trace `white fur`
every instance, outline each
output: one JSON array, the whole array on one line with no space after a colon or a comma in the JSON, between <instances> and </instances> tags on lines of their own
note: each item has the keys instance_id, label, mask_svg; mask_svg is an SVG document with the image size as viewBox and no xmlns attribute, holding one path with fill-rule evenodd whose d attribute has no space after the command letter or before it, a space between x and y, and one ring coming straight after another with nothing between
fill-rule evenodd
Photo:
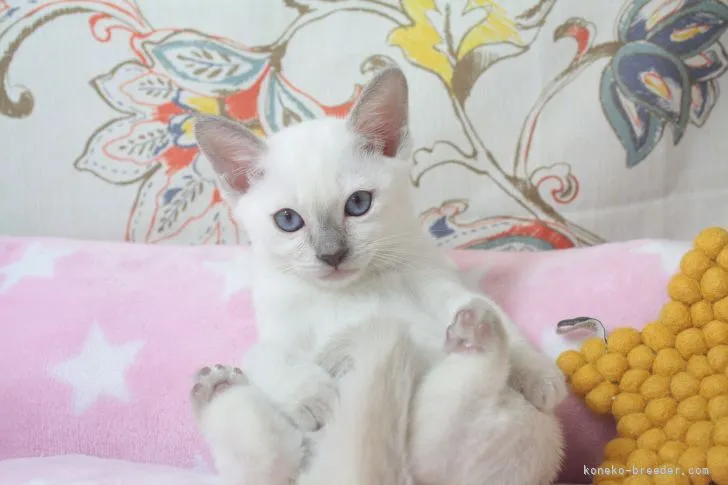
<instances>
[{"instance_id":1,"label":"white fur","mask_svg":"<svg viewBox=\"0 0 728 485\"><path fill-rule=\"evenodd\" d=\"M567 393L562 374L550 359L532 348L493 301L464 286L451 264L421 227L410 200L408 168L400 154L406 146L406 126L387 126L387 120L406 120L406 84L400 71L391 69L378 76L365 91L350 120L322 119L294 125L266 139L263 151L240 148L250 134L221 140L217 128L231 123L205 118L196 124L198 142L224 180L227 172L258 174L243 191L229 193L236 215L249 234L256 264L253 296L260 341L248 354L243 368L253 387L228 391L212 401L201 422L216 456L231 457L220 470L230 484L281 484L292 478L293 470L262 480L262 474L244 475L251 464L300 462L300 432L311 433L326 425L317 435L328 436L328 445L317 443L317 458L333 467L350 463L352 436L327 427L341 420L336 413L364 417L372 403L355 401L357 409L338 411L340 383L316 360L339 332L370 321L401 322L433 368L418 392L413 424L414 449L410 450L417 480L426 484L470 485L491 477L494 483L547 483L558 470L562 439L552 411ZM472 305L475 300L491 309L508 333L510 367L491 368L476 359L445 358L442 349L445 331L458 310ZM313 241L322 225L334 221L346 232L350 255L339 268L353 273L348 277L328 279L333 269L317 259ZM362 217L344 217L344 203L350 194L358 190L374 191L372 208ZM295 209L303 218L306 226L294 233L281 232L272 221L273 214L283 208ZM387 157L375 150L396 139L400 148L399 157ZM384 372L369 373L361 382L373 382L375 374L386 381L399 379L401 371ZM272 409L279 410L296 424L289 428ZM390 398L373 394L368 397L376 402ZM348 475L365 475L364 469L353 469ZM358 116L379 117L366 124ZM272 445L276 436L284 441L280 448ZM242 402L238 406L224 405L235 398ZM462 468L454 467L455 460L471 465ZM256 153L256 158L244 158L245 153ZM270 453L273 458L261 458L259 453ZM348 483L375 484L367 480ZM261 404L263 395L270 410ZM313 461L311 471L320 470Z\"/></svg>"}]
</instances>

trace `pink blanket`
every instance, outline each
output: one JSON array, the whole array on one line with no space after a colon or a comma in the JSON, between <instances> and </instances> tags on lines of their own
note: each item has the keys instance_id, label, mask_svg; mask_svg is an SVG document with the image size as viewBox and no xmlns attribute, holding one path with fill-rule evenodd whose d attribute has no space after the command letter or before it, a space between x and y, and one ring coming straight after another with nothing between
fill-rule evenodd
<instances>
[{"instance_id":1,"label":"pink blanket","mask_svg":"<svg viewBox=\"0 0 728 485\"><path fill-rule=\"evenodd\" d=\"M0 459L41 455L80 454L211 471L205 446L196 430L186 402L191 375L201 364L235 363L256 338L248 291L248 251L239 247L175 247L0 237L0 370ZM557 320L587 315L599 318L610 328L628 325L640 326L654 319L666 297L665 284L690 244L639 241L593 248L542 253L454 252L454 257L468 277L474 279L502 305L535 345L554 357L587 336L559 336L553 331ZM575 397L560 407L567 438L567 461L562 479L584 484L583 466L592 467L600 462L602 445L615 433L612 421L593 417Z\"/></svg>"},{"instance_id":2,"label":"pink blanket","mask_svg":"<svg viewBox=\"0 0 728 485\"><path fill-rule=\"evenodd\" d=\"M31 458L0 461L0 485L219 485L213 474L160 465L141 464L125 461L92 457L80 455L68 455L42 458Z\"/></svg>"}]
</instances>

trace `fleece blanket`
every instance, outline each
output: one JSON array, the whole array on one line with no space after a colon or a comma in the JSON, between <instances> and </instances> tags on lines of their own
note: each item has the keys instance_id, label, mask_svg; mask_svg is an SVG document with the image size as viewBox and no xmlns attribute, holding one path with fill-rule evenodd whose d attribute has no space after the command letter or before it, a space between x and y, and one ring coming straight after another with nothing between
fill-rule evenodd
<instances>
[{"instance_id":1,"label":"fleece blanket","mask_svg":"<svg viewBox=\"0 0 728 485\"><path fill-rule=\"evenodd\" d=\"M170 466L209 473L213 470L206 448L195 427L187 402L191 376L198 367L212 363L236 363L257 338L249 293L249 252L243 247L174 247L43 239L0 237L0 370L0 460L23 457L76 454ZM631 325L638 327L654 319L666 298L665 287L690 243L637 241L590 248L539 253L454 252L453 257L465 275L501 304L533 344L555 358L563 350L576 347L591 334L557 335L554 329L559 320L580 316L598 317L609 329ZM612 419L594 417L578 398L570 398L559 409L567 441L567 456L562 481L589 483L585 470L600 463L603 445L616 433Z\"/></svg>"},{"instance_id":2,"label":"fleece blanket","mask_svg":"<svg viewBox=\"0 0 728 485\"><path fill-rule=\"evenodd\" d=\"M220 485L213 474L160 465L142 464L119 460L103 459L81 455L69 455L41 458L31 458L0 461L0 485Z\"/></svg>"}]
</instances>

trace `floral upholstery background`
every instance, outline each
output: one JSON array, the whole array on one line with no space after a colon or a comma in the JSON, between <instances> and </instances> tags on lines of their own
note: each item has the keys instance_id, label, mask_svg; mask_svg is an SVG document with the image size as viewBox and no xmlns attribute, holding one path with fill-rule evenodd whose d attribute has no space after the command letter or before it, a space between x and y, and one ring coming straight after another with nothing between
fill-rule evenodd
<instances>
[{"instance_id":1,"label":"floral upholstery background","mask_svg":"<svg viewBox=\"0 0 728 485\"><path fill-rule=\"evenodd\" d=\"M721 42L728 23L728 3L721 0L11 0L0 1L0 233L40 235L156 243L229 244L246 240L218 193L207 161L199 155L192 131L192 116L198 112L220 114L241 121L264 136L300 120L329 115L344 115L373 71L390 62L402 67L410 82L412 131L416 149L412 158L412 185L424 223L443 246L531 250L561 248L642 237L689 239L706 225L728 225L728 101L721 98L728 58Z\"/></svg>"}]
</instances>

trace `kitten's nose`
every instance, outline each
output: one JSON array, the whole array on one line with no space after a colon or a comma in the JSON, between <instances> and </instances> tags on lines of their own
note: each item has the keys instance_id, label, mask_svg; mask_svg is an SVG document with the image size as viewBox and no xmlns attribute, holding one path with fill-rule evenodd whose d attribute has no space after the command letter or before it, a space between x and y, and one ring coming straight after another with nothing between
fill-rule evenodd
<instances>
[{"instance_id":1,"label":"kitten's nose","mask_svg":"<svg viewBox=\"0 0 728 485\"><path fill-rule=\"evenodd\" d=\"M344 248L336 251L337 252L322 254L318 254L317 258L332 267L336 267L340 265L343 260L345 259L348 254L348 249Z\"/></svg>"}]
</instances>

